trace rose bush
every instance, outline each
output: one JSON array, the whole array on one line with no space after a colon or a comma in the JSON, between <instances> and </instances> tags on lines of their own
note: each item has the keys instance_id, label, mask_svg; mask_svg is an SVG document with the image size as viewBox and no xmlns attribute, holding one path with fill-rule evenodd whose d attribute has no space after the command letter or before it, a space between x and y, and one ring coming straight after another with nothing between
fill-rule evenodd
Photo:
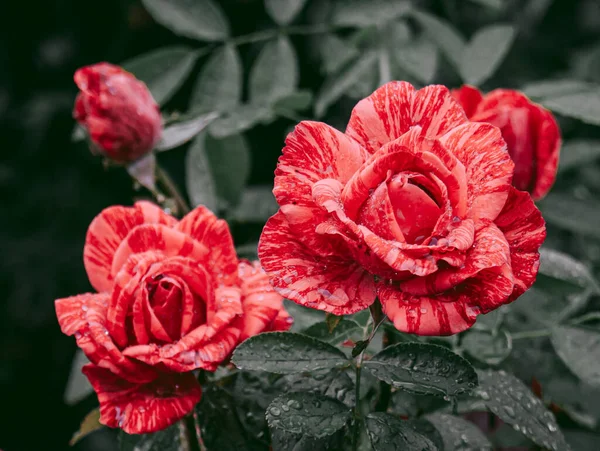
<instances>
[{"instance_id":1,"label":"rose bush","mask_svg":"<svg viewBox=\"0 0 600 451\"><path fill-rule=\"evenodd\" d=\"M116 162L123 163L134 161L152 150L161 138L162 128L162 120L159 108L145 84L138 80L131 74L119 67L108 63L98 63L78 70L75 74L74 79L80 91L75 103L73 114L78 123L86 129L97 150Z\"/></svg>"},{"instance_id":2,"label":"rose bush","mask_svg":"<svg viewBox=\"0 0 600 451\"><path fill-rule=\"evenodd\" d=\"M513 184L517 189L529 192L536 201L546 195L555 181L561 144L561 136L559 127L552 113L540 105L533 102L521 92L507 89L496 89L484 95L475 87L466 85L452 91L452 95L461 105L470 120L477 122L486 122L499 127L507 144L508 151L515 165Z\"/></svg>"},{"instance_id":3,"label":"rose bush","mask_svg":"<svg viewBox=\"0 0 600 451\"><path fill-rule=\"evenodd\" d=\"M198 207L179 221L149 202L137 202L133 208L116 206L105 209L91 223L86 238L84 262L91 284L98 292L56 300L56 312L63 333L75 336L78 345L92 362L82 369L100 398L101 423L133 434L161 430L187 414L201 398L201 388L192 370L201 369L213 371L226 360L239 341L266 330L287 330L292 320L282 307L282 298L268 285L268 279L256 262L238 261L227 223L218 219L205 207Z\"/></svg>"},{"instance_id":4,"label":"rose bush","mask_svg":"<svg viewBox=\"0 0 600 451\"><path fill-rule=\"evenodd\" d=\"M288 137L276 170L274 194L281 209L266 223L259 245L259 257L275 288L284 296L300 304L339 315L352 313L368 307L378 296L385 312L399 330L422 335L450 335L470 328L479 313L486 313L516 298L534 283L539 265L538 249L546 236L544 222L530 195L511 187L514 167L499 129L490 124L470 122L460 105L444 86L429 86L417 91L407 82L391 82L378 89L354 108L345 134L319 122L301 122Z\"/></svg>"}]
</instances>

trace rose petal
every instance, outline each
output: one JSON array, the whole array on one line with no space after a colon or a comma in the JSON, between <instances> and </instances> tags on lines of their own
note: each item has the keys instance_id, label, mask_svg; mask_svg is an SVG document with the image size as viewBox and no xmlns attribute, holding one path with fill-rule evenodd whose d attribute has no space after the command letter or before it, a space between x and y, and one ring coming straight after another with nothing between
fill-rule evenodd
<instances>
[{"instance_id":1,"label":"rose petal","mask_svg":"<svg viewBox=\"0 0 600 451\"><path fill-rule=\"evenodd\" d=\"M447 188L448 195L456 215L462 217L466 210L466 198L467 182L465 178L465 168L453 155L436 141L426 138L420 128L416 126L399 138L387 144L369 158L361 168L348 182L343 189L341 199L346 213L350 219L355 219L360 208L369 196L372 190L387 179L389 173L415 172L427 175L431 174L440 179Z\"/></svg>"},{"instance_id":2,"label":"rose petal","mask_svg":"<svg viewBox=\"0 0 600 451\"><path fill-rule=\"evenodd\" d=\"M328 217L312 201L312 185L320 180L330 178L345 183L362 164L368 155L357 143L332 127L319 122L302 121L286 139L286 145L275 172L274 194L292 230L301 241L320 255L336 254L335 244L314 233L314 225L324 221Z\"/></svg>"},{"instance_id":3,"label":"rose petal","mask_svg":"<svg viewBox=\"0 0 600 451\"><path fill-rule=\"evenodd\" d=\"M506 144L502 138L499 129L489 124L477 123L467 123L453 129L440 138L441 143L461 161L466 170L468 218L477 219L488 219L493 221L502 209L508 196L514 165L506 150Z\"/></svg>"},{"instance_id":4,"label":"rose petal","mask_svg":"<svg viewBox=\"0 0 600 451\"><path fill-rule=\"evenodd\" d=\"M90 364L84 366L82 371L86 375L97 394L100 405L100 423L110 427L118 427L130 434L138 434L155 432L164 429L173 424L190 412L201 399L201 387L192 373L162 375L153 382L146 384L134 384L119 378L107 370Z\"/></svg>"},{"instance_id":5,"label":"rose petal","mask_svg":"<svg viewBox=\"0 0 600 451\"><path fill-rule=\"evenodd\" d=\"M117 274L130 255L144 252L157 251L161 253L166 257L177 256L188 257L199 264L202 264L208 261L209 250L206 245L175 229L159 224L143 224L132 229L116 250L114 254L112 265L112 271L113 277Z\"/></svg>"},{"instance_id":6,"label":"rose petal","mask_svg":"<svg viewBox=\"0 0 600 451\"><path fill-rule=\"evenodd\" d=\"M461 105L465 112L468 118L471 120L477 109L480 103L483 99L483 94L475 87L468 85L463 85L461 88L452 90L451 94L456 101Z\"/></svg>"},{"instance_id":7,"label":"rose petal","mask_svg":"<svg viewBox=\"0 0 600 451\"><path fill-rule=\"evenodd\" d=\"M445 302L434 295L430 296L415 296L404 293L390 286L382 286L379 290L378 295L382 303L384 311L399 331L425 336L443 336L456 334L469 328L474 324L477 316L477 311L460 302Z\"/></svg>"},{"instance_id":8,"label":"rose petal","mask_svg":"<svg viewBox=\"0 0 600 451\"><path fill-rule=\"evenodd\" d=\"M399 330L420 335L449 335L457 333L471 326L479 313L486 313L503 304L510 302L509 298L514 288L514 278L510 265L509 247L503 234L494 224L489 223L476 232L476 241L467 256L467 261L464 268L440 270L428 277L421 277L402 282L397 286L381 283L378 287L378 295L384 311Z\"/></svg>"},{"instance_id":9,"label":"rose petal","mask_svg":"<svg viewBox=\"0 0 600 451\"><path fill-rule=\"evenodd\" d=\"M242 282L241 286L242 290L242 303L244 312L240 319L240 324L241 334L239 338L240 342L247 338L268 330L280 313L285 311L283 308L283 297L273 289L269 282L269 277L261 267L259 262L251 262L241 261L239 267L239 274ZM289 329L291 324L287 323ZM280 319L284 320L285 316Z\"/></svg>"},{"instance_id":10,"label":"rose petal","mask_svg":"<svg viewBox=\"0 0 600 451\"><path fill-rule=\"evenodd\" d=\"M338 257L322 257L312 254L310 249L303 245L293 234L284 215L280 212L269 219L263 230L259 244L258 250L262 265L270 277L271 283L281 295L299 304L336 314L350 314L368 307L375 299L373 278L352 260Z\"/></svg>"},{"instance_id":11,"label":"rose petal","mask_svg":"<svg viewBox=\"0 0 600 451\"><path fill-rule=\"evenodd\" d=\"M154 377L155 373L152 369L126 358L115 345L106 328L106 313L109 295L103 292L102 294L86 294L55 300L55 306L57 315L62 332L68 335L75 335L78 345L90 360L97 365L107 369L123 378L133 382L146 382Z\"/></svg>"},{"instance_id":12,"label":"rose petal","mask_svg":"<svg viewBox=\"0 0 600 451\"><path fill-rule=\"evenodd\" d=\"M144 223L151 223L172 225L176 222L174 218L166 214L158 207L148 202L138 202L132 207L115 206L107 208L94 218L88 229L84 250L84 264L91 284L98 292L111 291L114 276L111 271L114 254L121 243L133 228Z\"/></svg>"},{"instance_id":13,"label":"rose petal","mask_svg":"<svg viewBox=\"0 0 600 451\"><path fill-rule=\"evenodd\" d=\"M172 371L185 372L197 369L203 369L209 371L214 371L228 357L239 342L240 329L234 326L219 329L216 333L212 334L207 333L207 328L204 324L193 331L175 345L167 345L160 347L155 344L131 346L123 352L128 356L151 365L162 365ZM228 324L233 321L230 317Z\"/></svg>"},{"instance_id":14,"label":"rose petal","mask_svg":"<svg viewBox=\"0 0 600 451\"><path fill-rule=\"evenodd\" d=\"M485 96L473 117L472 121L487 122L500 128L508 147L509 154L515 163L515 175L512 184L518 189L530 192L536 201L546 195L555 180L561 143L560 129L552 113L540 105L533 102L521 92L513 90L496 89Z\"/></svg>"},{"instance_id":15,"label":"rose petal","mask_svg":"<svg viewBox=\"0 0 600 451\"><path fill-rule=\"evenodd\" d=\"M509 195L503 210L499 215L495 222L499 229L503 232L510 247L511 265L515 279L515 287L510 297L510 301L517 298L533 285L539 268L539 249L546 237L545 223L540 212L534 204L529 194L511 188Z\"/></svg>"},{"instance_id":16,"label":"rose petal","mask_svg":"<svg viewBox=\"0 0 600 451\"><path fill-rule=\"evenodd\" d=\"M416 92L411 83L393 81L382 86L368 97L360 101L354 108L345 133L354 139L372 154L385 144L398 138L405 133L413 126L417 125L421 127L426 137L433 138L440 136L458 125L465 123L467 119L461 107L450 95L449 91L442 85L430 85Z\"/></svg>"},{"instance_id":17,"label":"rose petal","mask_svg":"<svg viewBox=\"0 0 600 451\"><path fill-rule=\"evenodd\" d=\"M203 206L199 206L189 213L177 224L175 228L185 234L190 236L210 250L208 258L210 263L211 273L215 275L219 283L228 284L234 283L237 277L237 267L238 261L229 227L226 221L218 219L212 212Z\"/></svg>"}]
</instances>

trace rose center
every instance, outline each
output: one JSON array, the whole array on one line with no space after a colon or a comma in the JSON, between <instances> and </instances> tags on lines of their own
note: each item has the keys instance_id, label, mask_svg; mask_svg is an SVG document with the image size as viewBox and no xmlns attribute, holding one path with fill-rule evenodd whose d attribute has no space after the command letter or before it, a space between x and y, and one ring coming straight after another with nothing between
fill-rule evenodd
<instances>
[{"instance_id":1,"label":"rose center","mask_svg":"<svg viewBox=\"0 0 600 451\"><path fill-rule=\"evenodd\" d=\"M180 335L181 318L183 305L182 292L181 288L174 283L171 279L158 276L149 281L147 285L150 312L158 321L166 333L173 341L178 339Z\"/></svg>"},{"instance_id":2,"label":"rose center","mask_svg":"<svg viewBox=\"0 0 600 451\"><path fill-rule=\"evenodd\" d=\"M422 186L414 182L411 178L401 174L397 174L388 181L388 191L394 214L397 223L407 243L419 244L429 237L438 219L442 213L442 209L437 204L430 193Z\"/></svg>"}]
</instances>

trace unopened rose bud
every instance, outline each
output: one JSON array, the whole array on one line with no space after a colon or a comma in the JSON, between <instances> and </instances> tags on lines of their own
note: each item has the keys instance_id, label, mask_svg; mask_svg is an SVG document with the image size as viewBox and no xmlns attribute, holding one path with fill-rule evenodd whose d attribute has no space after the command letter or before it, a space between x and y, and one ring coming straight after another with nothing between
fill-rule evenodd
<instances>
[{"instance_id":1,"label":"unopened rose bud","mask_svg":"<svg viewBox=\"0 0 600 451\"><path fill-rule=\"evenodd\" d=\"M100 63L84 67L76 71L74 79L80 91L76 99L73 115L77 122L86 129L92 142L101 153L116 162L123 163L134 161L152 150L160 139L162 131L162 121L159 108L145 84L137 79L130 73L117 66L107 63Z\"/></svg>"}]
</instances>

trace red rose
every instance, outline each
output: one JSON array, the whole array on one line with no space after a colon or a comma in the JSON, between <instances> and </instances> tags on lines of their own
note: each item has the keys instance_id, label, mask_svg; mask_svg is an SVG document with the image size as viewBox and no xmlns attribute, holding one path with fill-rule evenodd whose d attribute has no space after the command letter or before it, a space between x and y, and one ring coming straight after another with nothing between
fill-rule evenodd
<instances>
[{"instance_id":1,"label":"red rose","mask_svg":"<svg viewBox=\"0 0 600 451\"><path fill-rule=\"evenodd\" d=\"M81 91L77 97L73 114L75 119L87 130L92 141L103 154L115 161L124 163L133 161L151 151L160 139L162 131L162 121L159 108L145 84L138 80L131 74L116 66L106 63L100 63L84 67L76 71L73 79Z\"/></svg>"},{"instance_id":2,"label":"red rose","mask_svg":"<svg viewBox=\"0 0 600 451\"><path fill-rule=\"evenodd\" d=\"M458 89L452 91L452 95L463 107L470 121L487 122L500 128L503 137L507 144L508 151L515 164L513 184L517 189L529 192L536 201L546 195L555 181L561 144L560 130L552 113L538 104L534 103L521 92L513 90L497 89L484 96L477 88L466 85Z\"/></svg>"},{"instance_id":3,"label":"red rose","mask_svg":"<svg viewBox=\"0 0 600 451\"><path fill-rule=\"evenodd\" d=\"M242 297L254 294L238 276L238 261L227 224L203 207L198 207L179 222L151 203L139 202L132 208L116 206L106 209L93 220L88 230L84 252L84 263L91 283L99 294L85 294L57 300L56 311L63 334L75 335L78 345L92 362L83 369L98 395L102 423L112 427L120 427L128 433L143 433L163 429L188 413L200 399L201 388L191 371L199 368L212 371L228 356L239 341L241 329L237 323L242 312ZM265 288L263 295L273 297Z\"/></svg>"},{"instance_id":4,"label":"red rose","mask_svg":"<svg viewBox=\"0 0 600 451\"><path fill-rule=\"evenodd\" d=\"M241 280L243 316L238 319L241 332L239 342L262 332L275 331L284 331L289 329L293 323L293 319L283 307L283 299L281 295L274 291L269 282L269 278L258 262L241 261L238 268L238 272Z\"/></svg>"},{"instance_id":5,"label":"red rose","mask_svg":"<svg viewBox=\"0 0 600 451\"><path fill-rule=\"evenodd\" d=\"M490 124L469 122L463 110L444 86L429 86L418 91L406 82L390 82L354 107L345 135L320 122L301 122L288 137L276 170L274 194L281 208L266 224L259 245L259 257L275 288L284 296L300 304L336 314L349 314L368 307L378 296L385 312L399 330L422 335L445 335L457 333L471 326L479 313L485 313L515 299L533 284L539 264L538 249L545 237L544 221L529 195L511 187L513 165L499 130Z\"/></svg>"}]
</instances>

